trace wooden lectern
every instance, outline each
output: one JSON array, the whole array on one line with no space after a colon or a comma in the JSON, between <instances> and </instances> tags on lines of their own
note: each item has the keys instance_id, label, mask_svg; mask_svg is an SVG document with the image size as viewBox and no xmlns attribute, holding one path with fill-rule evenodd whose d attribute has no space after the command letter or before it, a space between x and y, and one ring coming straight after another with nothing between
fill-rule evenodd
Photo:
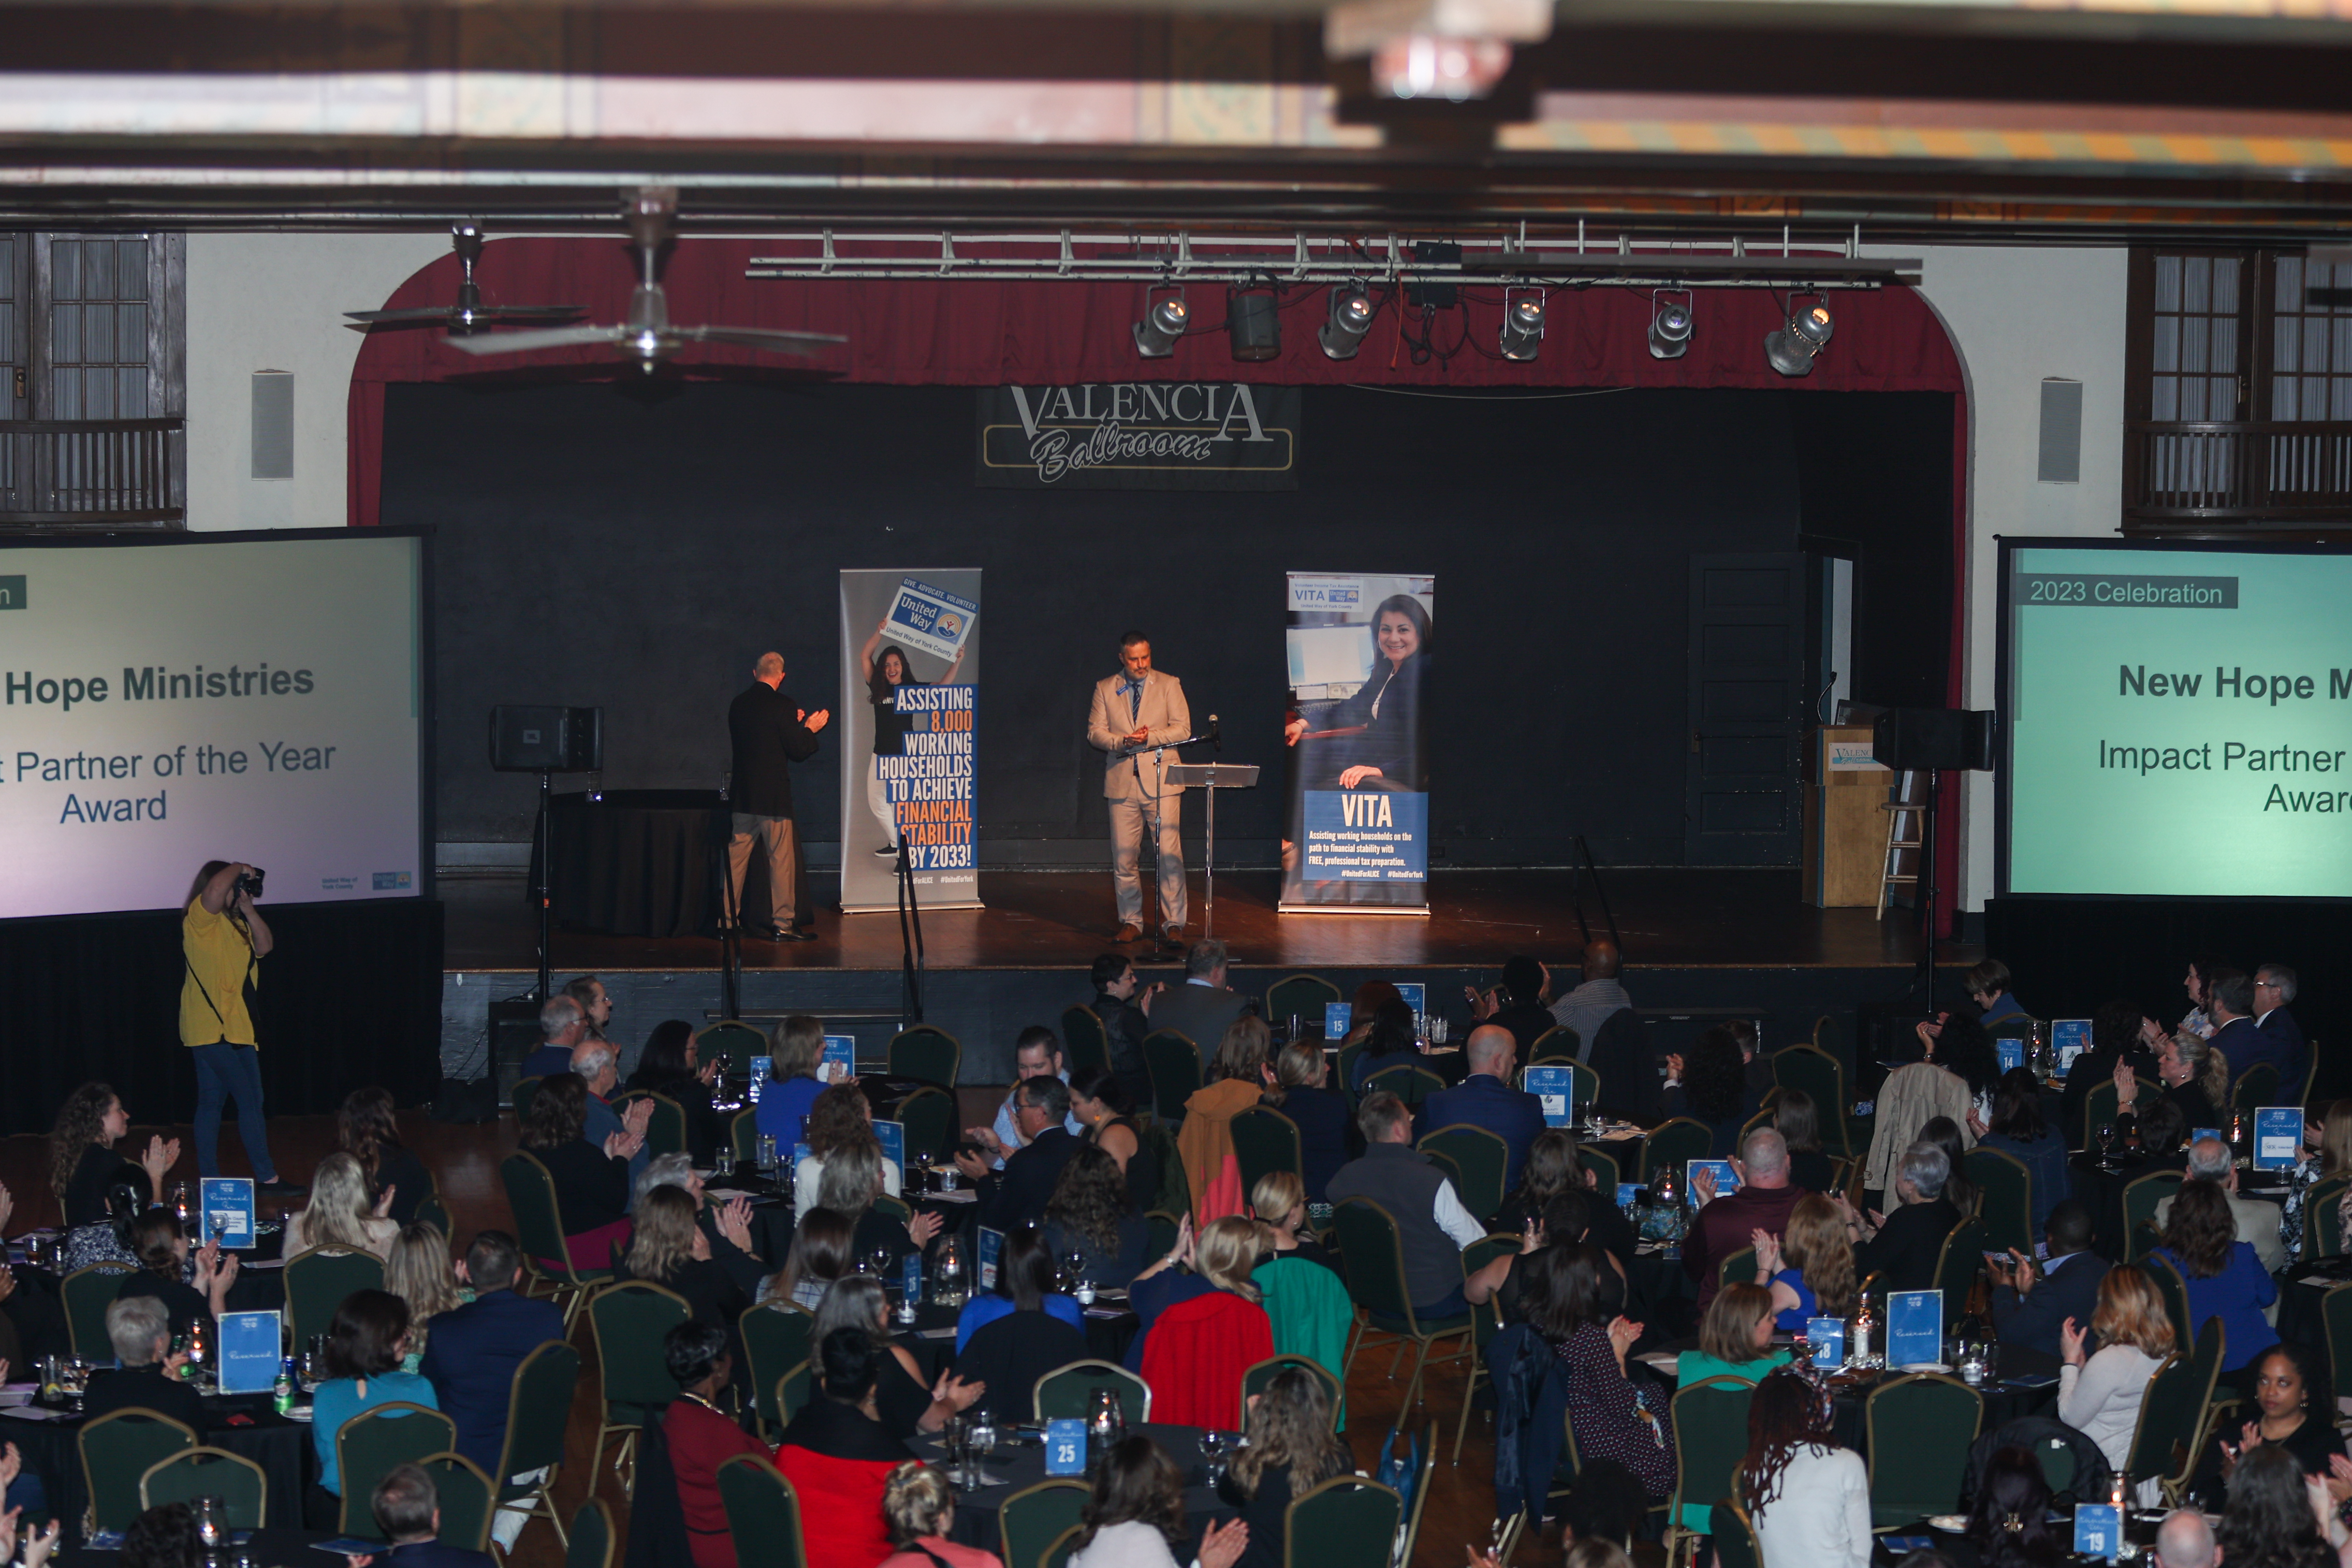
<instances>
[{"instance_id":1,"label":"wooden lectern","mask_svg":"<svg viewBox=\"0 0 2352 1568\"><path fill-rule=\"evenodd\" d=\"M1814 731L1807 754L1802 865L1804 902L1821 908L1873 907L1878 902L1886 851L1887 816L1881 807L1895 774L1871 759L1872 729L1867 725L1824 726Z\"/></svg>"}]
</instances>

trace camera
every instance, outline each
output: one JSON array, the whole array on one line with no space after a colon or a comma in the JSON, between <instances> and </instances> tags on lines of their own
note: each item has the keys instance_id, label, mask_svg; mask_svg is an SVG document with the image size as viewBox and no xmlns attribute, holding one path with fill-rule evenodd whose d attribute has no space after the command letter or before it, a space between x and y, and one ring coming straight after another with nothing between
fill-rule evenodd
<instances>
[{"instance_id":1,"label":"camera","mask_svg":"<svg viewBox=\"0 0 2352 1568\"><path fill-rule=\"evenodd\" d=\"M232 897L241 894L248 895L257 900L263 896L265 871L259 868L254 868L247 873L237 878L231 889Z\"/></svg>"}]
</instances>

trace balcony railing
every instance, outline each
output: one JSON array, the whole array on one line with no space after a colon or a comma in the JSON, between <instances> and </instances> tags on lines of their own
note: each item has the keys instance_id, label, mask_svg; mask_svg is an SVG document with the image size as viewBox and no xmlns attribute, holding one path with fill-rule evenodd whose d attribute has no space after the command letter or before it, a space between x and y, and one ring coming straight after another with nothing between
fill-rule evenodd
<instances>
[{"instance_id":1,"label":"balcony railing","mask_svg":"<svg viewBox=\"0 0 2352 1568\"><path fill-rule=\"evenodd\" d=\"M176 418L91 421L0 421L0 524L100 527L165 527L184 521L184 421Z\"/></svg>"},{"instance_id":2,"label":"balcony railing","mask_svg":"<svg viewBox=\"0 0 2352 1568\"><path fill-rule=\"evenodd\" d=\"M2195 522L2334 521L2352 526L2352 422L2131 422L2126 425L2124 510L2128 519L2141 523Z\"/></svg>"}]
</instances>

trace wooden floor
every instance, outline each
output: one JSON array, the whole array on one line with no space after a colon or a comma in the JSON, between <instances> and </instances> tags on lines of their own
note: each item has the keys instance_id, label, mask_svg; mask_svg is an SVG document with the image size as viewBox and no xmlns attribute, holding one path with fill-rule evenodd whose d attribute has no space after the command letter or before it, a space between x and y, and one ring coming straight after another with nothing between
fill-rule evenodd
<instances>
[{"instance_id":1,"label":"wooden floor","mask_svg":"<svg viewBox=\"0 0 2352 1568\"><path fill-rule=\"evenodd\" d=\"M1464 1383L1458 1364L1433 1371L1412 1427L1440 1416L1444 1444L1433 1479L1412 1568L1461 1568L1463 1543L1486 1544L1492 1505L1493 1442L1489 1422L1475 1415L1458 1468L1446 1462ZM512 1230L512 1221L499 1176L499 1163L517 1143L510 1116L488 1125L458 1127L433 1123L419 1111L401 1113L403 1136L436 1176L462 1246L474 1231L489 1226ZM567 1518L593 1494L605 1498L625 1532L627 1503L610 1468L593 1466L598 1405L595 1348L583 1313L572 1336L587 1367L572 1412L565 1464L555 1490L558 1506ZM1360 1356L1348 1388L1349 1438L1360 1466L1370 1468L1381 1436L1398 1417L1404 1381L1387 1377L1388 1355L1382 1352ZM55 1224L58 1209L47 1184L47 1154L45 1140L17 1137L0 1141L0 1179L16 1202L11 1230ZM270 1129L273 1153L289 1179L305 1179L333 1142L331 1117L273 1118ZM520 1568L562 1568L562 1552L546 1523L535 1521L524 1532L510 1561ZM134 1128L122 1148L143 1147L152 1131L182 1138L185 1152L173 1178L194 1175L193 1145L186 1128ZM223 1131L224 1173L249 1174L232 1129ZM1550 1560L1550 1553L1528 1541L1515 1558L1521 1564Z\"/></svg>"},{"instance_id":2,"label":"wooden floor","mask_svg":"<svg viewBox=\"0 0 2352 1568\"><path fill-rule=\"evenodd\" d=\"M1278 878L1270 871L1219 874L1213 931L1232 946L1237 963L1272 967L1490 964L1520 951L1554 963L1573 961L1583 946L1577 900L1596 936L1609 930L1592 881L1562 870L1444 872L1431 881L1427 916L1366 913L1277 914ZM1797 870L1648 868L1603 871L1627 963L1643 967L1906 967L1917 959L1917 927L1906 910L1879 921L1871 908L1821 910L1803 903ZM929 963L934 968L1079 969L1105 947L1115 913L1107 875L997 871L981 874L982 910L933 910L921 917ZM454 972L535 967L536 922L520 876L445 879L438 889L447 912L444 967ZM747 969L896 969L902 942L896 914L841 915L827 908L820 914L813 943L744 943ZM558 967L602 971L709 969L719 964L718 942L699 937L652 939L564 930L557 934ZM1192 874L1191 936L1202 931L1202 877ZM1949 942L1938 951L1944 963L1971 963L1981 954Z\"/></svg>"}]
</instances>

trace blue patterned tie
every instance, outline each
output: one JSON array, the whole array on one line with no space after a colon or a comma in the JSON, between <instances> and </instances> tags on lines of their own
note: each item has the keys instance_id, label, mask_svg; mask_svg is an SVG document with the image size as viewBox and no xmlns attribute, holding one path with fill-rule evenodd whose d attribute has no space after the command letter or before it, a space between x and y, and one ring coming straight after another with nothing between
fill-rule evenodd
<instances>
[{"instance_id":1,"label":"blue patterned tie","mask_svg":"<svg viewBox=\"0 0 2352 1568\"><path fill-rule=\"evenodd\" d=\"M1139 679L1131 679L1127 684L1127 689L1130 697L1130 721L1135 722L1139 717L1139 704L1142 683Z\"/></svg>"}]
</instances>

